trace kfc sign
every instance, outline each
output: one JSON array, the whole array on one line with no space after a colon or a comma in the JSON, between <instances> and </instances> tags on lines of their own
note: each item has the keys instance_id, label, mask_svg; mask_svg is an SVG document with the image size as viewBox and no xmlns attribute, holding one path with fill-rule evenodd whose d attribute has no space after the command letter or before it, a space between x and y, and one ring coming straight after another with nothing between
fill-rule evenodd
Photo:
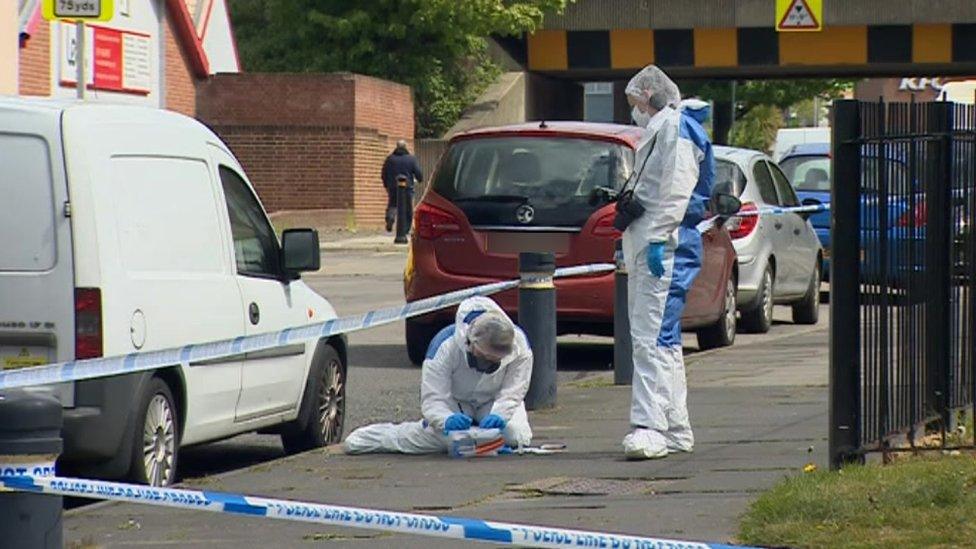
<instances>
[{"instance_id":1,"label":"kfc sign","mask_svg":"<svg viewBox=\"0 0 976 549\"><path fill-rule=\"evenodd\" d=\"M929 89L936 91L941 91L943 87L942 78L938 77L926 78L925 76L920 78L902 78L899 87L899 91L918 92L925 91Z\"/></svg>"}]
</instances>

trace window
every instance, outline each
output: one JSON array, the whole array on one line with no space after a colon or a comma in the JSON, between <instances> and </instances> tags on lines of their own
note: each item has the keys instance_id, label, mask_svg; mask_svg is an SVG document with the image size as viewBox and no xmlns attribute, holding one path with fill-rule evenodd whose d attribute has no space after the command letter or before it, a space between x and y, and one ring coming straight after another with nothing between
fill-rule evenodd
<instances>
[{"instance_id":1,"label":"window","mask_svg":"<svg viewBox=\"0 0 976 549\"><path fill-rule=\"evenodd\" d=\"M810 191L829 192L831 188L831 159L826 156L814 156L794 156L780 162L780 166L787 177L792 183L796 190L803 191Z\"/></svg>"},{"instance_id":2,"label":"window","mask_svg":"<svg viewBox=\"0 0 976 549\"><path fill-rule=\"evenodd\" d=\"M279 246L273 230L266 217L262 208L244 180L233 170L220 165L219 172L226 199L231 226L238 274L263 277L278 277L280 273L279 264Z\"/></svg>"},{"instance_id":3,"label":"window","mask_svg":"<svg viewBox=\"0 0 976 549\"><path fill-rule=\"evenodd\" d=\"M513 214L522 203L534 208L536 224L548 226L582 226L597 207L606 203L599 203L599 188L620 189L631 174L634 160L633 150L625 145L596 139L547 137L511 136L459 140L446 153L433 182L433 189L441 196L456 203L474 225L488 225L518 223Z\"/></svg>"},{"instance_id":4,"label":"window","mask_svg":"<svg viewBox=\"0 0 976 549\"><path fill-rule=\"evenodd\" d=\"M746 184L746 179L740 168L735 163L725 160L715 160L715 173L713 189L713 194L720 192L736 196L740 196Z\"/></svg>"},{"instance_id":5,"label":"window","mask_svg":"<svg viewBox=\"0 0 976 549\"><path fill-rule=\"evenodd\" d=\"M0 134L0 197L0 234L4 237L0 249L0 271L45 271L55 266L56 256L54 202L52 184L51 164L47 145L43 139L33 136L13 134Z\"/></svg>"},{"instance_id":6,"label":"window","mask_svg":"<svg viewBox=\"0 0 976 549\"><path fill-rule=\"evenodd\" d=\"M780 199L780 205L787 207L799 206L800 203L787 178L775 164L770 164L769 166L772 173L775 186Z\"/></svg>"},{"instance_id":7,"label":"window","mask_svg":"<svg viewBox=\"0 0 976 549\"><path fill-rule=\"evenodd\" d=\"M765 161L759 161L755 163L753 170L754 176L762 200L765 204L772 205L778 205L778 198L771 175Z\"/></svg>"}]
</instances>

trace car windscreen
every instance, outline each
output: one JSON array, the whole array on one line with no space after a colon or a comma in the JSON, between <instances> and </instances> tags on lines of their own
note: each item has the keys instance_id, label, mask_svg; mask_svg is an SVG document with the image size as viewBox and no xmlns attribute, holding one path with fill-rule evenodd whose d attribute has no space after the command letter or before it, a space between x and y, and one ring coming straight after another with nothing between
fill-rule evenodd
<instances>
[{"instance_id":1,"label":"car windscreen","mask_svg":"<svg viewBox=\"0 0 976 549\"><path fill-rule=\"evenodd\" d=\"M633 150L622 144L592 139L559 137L511 136L468 139L454 143L447 152L439 167L433 183L433 190L462 208L472 225L499 226L512 225L566 227L581 227L597 208L606 204L607 199L601 188L620 190L633 169ZM532 213L527 216L524 206L528 206Z\"/></svg>"}]
</instances>

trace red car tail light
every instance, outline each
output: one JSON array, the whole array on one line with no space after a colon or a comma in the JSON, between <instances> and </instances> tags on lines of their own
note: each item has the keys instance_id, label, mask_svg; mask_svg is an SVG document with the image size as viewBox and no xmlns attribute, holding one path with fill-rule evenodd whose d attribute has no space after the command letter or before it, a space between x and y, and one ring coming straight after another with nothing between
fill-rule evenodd
<instances>
[{"instance_id":1,"label":"red car tail light","mask_svg":"<svg viewBox=\"0 0 976 549\"><path fill-rule=\"evenodd\" d=\"M615 212L610 212L597 220L593 227L592 232L593 236L603 237L620 238L622 233L615 228L613 224L615 216Z\"/></svg>"},{"instance_id":2,"label":"red car tail light","mask_svg":"<svg viewBox=\"0 0 976 549\"><path fill-rule=\"evenodd\" d=\"M758 225L759 219L759 215L751 215L749 216L737 216L730 219L728 225L729 234L732 239L744 238L752 233ZM758 211L756 204L749 202L745 202L741 207L740 212Z\"/></svg>"},{"instance_id":3,"label":"red car tail light","mask_svg":"<svg viewBox=\"0 0 976 549\"><path fill-rule=\"evenodd\" d=\"M454 215L450 213L425 203L421 203L416 209L414 218L415 230L415 234L420 238L431 240L447 234L460 232L460 222Z\"/></svg>"},{"instance_id":4,"label":"red car tail light","mask_svg":"<svg viewBox=\"0 0 976 549\"><path fill-rule=\"evenodd\" d=\"M897 226L905 228L914 226L916 228L921 228L926 226L927 222L927 208L925 202L923 201L917 204L914 210L905 212L896 222Z\"/></svg>"},{"instance_id":5,"label":"red car tail light","mask_svg":"<svg viewBox=\"0 0 976 549\"><path fill-rule=\"evenodd\" d=\"M75 356L77 360L102 357L103 352L102 321L101 293L99 288L75 288Z\"/></svg>"}]
</instances>

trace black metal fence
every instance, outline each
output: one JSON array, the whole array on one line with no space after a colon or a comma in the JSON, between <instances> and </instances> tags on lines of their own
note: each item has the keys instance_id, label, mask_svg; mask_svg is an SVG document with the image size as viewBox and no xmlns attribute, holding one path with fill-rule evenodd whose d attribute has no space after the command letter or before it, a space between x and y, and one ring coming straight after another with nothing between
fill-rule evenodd
<instances>
[{"instance_id":1,"label":"black metal fence","mask_svg":"<svg viewBox=\"0 0 976 549\"><path fill-rule=\"evenodd\" d=\"M829 443L832 466L863 459L866 452L914 450L927 432L939 445L976 443L972 431L965 437L945 435L959 413L976 403L974 376L976 365L976 300L973 293L976 282L976 241L971 234L976 212L976 112L972 106L949 103L870 103L848 100L834 102L831 257L830 424Z\"/></svg>"}]
</instances>

